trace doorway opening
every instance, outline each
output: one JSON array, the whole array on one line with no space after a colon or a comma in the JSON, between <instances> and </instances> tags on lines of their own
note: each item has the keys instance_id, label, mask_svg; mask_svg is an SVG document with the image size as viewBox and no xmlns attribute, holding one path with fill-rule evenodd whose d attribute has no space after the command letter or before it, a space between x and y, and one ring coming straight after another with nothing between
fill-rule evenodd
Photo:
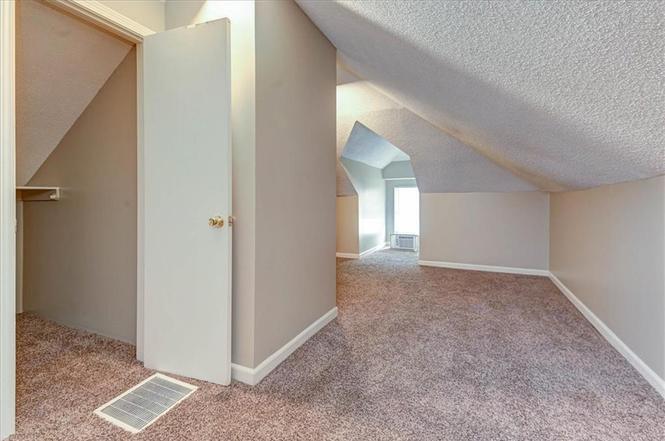
<instances>
[{"instance_id":1,"label":"doorway opening","mask_svg":"<svg viewBox=\"0 0 665 441\"><path fill-rule=\"evenodd\" d=\"M16 362L15 366L17 431L22 435L38 430L41 412L55 400L70 396L74 386L90 387L91 372L104 366L99 354L110 348L129 348L133 359L137 325L137 232L138 216L137 55L136 44L43 2L22 1L15 4L16 72L16 219ZM82 363L86 363L86 378L76 377Z\"/></svg>"},{"instance_id":2,"label":"doorway opening","mask_svg":"<svg viewBox=\"0 0 665 441\"><path fill-rule=\"evenodd\" d=\"M205 221L210 214L230 212L230 76L229 23L227 19L150 34L141 31L136 39L127 39L112 26L99 27L96 14L73 14L41 1L22 1L10 12L17 25L9 28L16 40L16 80L8 83L16 101L16 139L6 149L16 153L16 203L17 210L16 285L16 311L10 306L1 323L11 314L12 347L3 347L2 360L17 356L16 368L0 370L3 375L2 434L14 432L14 402L24 429L36 422L40 410L25 404L37 402L47 406L60 396L53 389L70 398L121 372L118 366L130 371L136 358L152 369L226 384L230 383L230 296L231 234L221 218L214 224ZM202 272L202 263L215 264L218 285L176 286L173 279L202 280L190 271ZM209 118L180 118L183 108L195 105ZM196 203L203 187L214 193L214 208ZM183 252L173 244L185 237L197 253ZM155 292L143 308L144 277ZM184 201L194 203L199 211L182 209ZM181 95L163 90L176 82ZM188 144L188 149L171 148L169 143ZM200 251L207 245L217 261ZM186 267L178 259L187 259L195 268ZM168 286L156 289L156 280ZM142 225L152 220L149 232ZM87 407L78 407L74 411L87 412ZM166 332L178 333L170 339Z\"/></svg>"},{"instance_id":3,"label":"doorway opening","mask_svg":"<svg viewBox=\"0 0 665 441\"><path fill-rule=\"evenodd\" d=\"M360 258L386 248L411 251L417 253L419 246L420 222L420 197L416 179L409 155L393 144L361 123L356 121L341 152L338 165L337 198L337 258Z\"/></svg>"}]
</instances>

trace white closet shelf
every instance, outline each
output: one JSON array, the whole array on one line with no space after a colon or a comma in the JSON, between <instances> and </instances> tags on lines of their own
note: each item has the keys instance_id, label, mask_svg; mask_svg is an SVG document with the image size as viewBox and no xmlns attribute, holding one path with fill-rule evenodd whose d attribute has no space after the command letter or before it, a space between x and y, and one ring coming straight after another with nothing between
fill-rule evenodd
<instances>
[{"instance_id":1,"label":"white closet shelf","mask_svg":"<svg viewBox=\"0 0 665 441\"><path fill-rule=\"evenodd\" d=\"M17 198L24 201L56 201L60 199L61 195L61 191L60 187L36 186L17 186L16 189Z\"/></svg>"}]
</instances>

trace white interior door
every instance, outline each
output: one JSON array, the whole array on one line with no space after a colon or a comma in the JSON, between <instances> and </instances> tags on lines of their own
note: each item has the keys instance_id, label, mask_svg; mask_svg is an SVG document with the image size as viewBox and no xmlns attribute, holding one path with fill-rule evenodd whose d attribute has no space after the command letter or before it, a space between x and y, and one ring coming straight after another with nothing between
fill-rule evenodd
<instances>
[{"instance_id":1,"label":"white interior door","mask_svg":"<svg viewBox=\"0 0 665 441\"><path fill-rule=\"evenodd\" d=\"M149 368L222 384L230 384L231 346L231 232L227 221L231 211L231 182L230 67L229 22L225 19L167 31L146 37L143 44L144 214L144 364ZM209 219L219 216L224 225L209 225Z\"/></svg>"}]
</instances>

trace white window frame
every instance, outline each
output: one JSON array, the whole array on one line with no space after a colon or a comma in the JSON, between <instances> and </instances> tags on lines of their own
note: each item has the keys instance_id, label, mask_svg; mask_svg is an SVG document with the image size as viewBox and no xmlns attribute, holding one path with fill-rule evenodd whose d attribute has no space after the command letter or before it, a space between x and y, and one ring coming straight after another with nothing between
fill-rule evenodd
<instances>
[{"instance_id":1,"label":"white window frame","mask_svg":"<svg viewBox=\"0 0 665 441\"><path fill-rule=\"evenodd\" d=\"M392 194L393 202L393 234L399 234L420 235L420 213L418 213L418 232L402 232L398 231L397 226L397 193L401 190L406 189L415 190L418 194L418 200L419 198L419 190L417 186L405 185L402 185L393 187L393 196ZM420 201L418 201L418 205L420 205Z\"/></svg>"}]
</instances>

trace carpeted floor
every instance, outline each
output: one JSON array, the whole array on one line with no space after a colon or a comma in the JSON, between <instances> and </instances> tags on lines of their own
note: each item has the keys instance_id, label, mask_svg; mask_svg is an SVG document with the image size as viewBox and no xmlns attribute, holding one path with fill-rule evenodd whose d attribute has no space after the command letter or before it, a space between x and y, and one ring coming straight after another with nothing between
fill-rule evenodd
<instances>
[{"instance_id":1,"label":"carpeted floor","mask_svg":"<svg viewBox=\"0 0 665 441\"><path fill-rule=\"evenodd\" d=\"M44 321L33 315L18 316L18 433L14 440L491 440L663 440L665 436L665 401L603 339L546 278L419 267L412 253L384 251L361 260L338 260L338 319L323 329L255 388L236 383L227 388L194 381L201 389L144 432L133 436L92 415L94 409L153 373L133 360L134 347Z\"/></svg>"}]
</instances>

